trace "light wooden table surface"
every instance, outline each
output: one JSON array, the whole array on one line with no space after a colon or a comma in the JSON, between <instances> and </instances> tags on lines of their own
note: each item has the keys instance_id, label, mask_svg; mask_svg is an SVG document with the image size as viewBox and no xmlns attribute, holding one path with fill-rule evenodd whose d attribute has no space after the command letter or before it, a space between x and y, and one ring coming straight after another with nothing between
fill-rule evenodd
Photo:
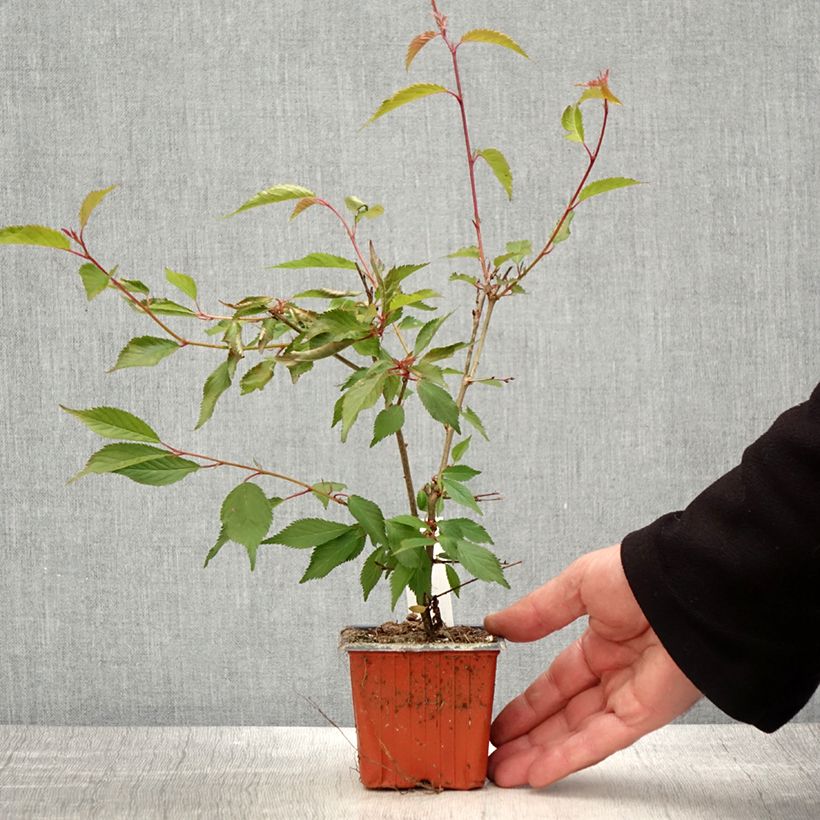
<instances>
[{"instance_id":1,"label":"light wooden table surface","mask_svg":"<svg viewBox=\"0 0 820 820\"><path fill-rule=\"evenodd\" d=\"M668 726L598 765L544 790L487 788L471 792L375 792L363 790L356 777L354 751L339 731L333 728L169 727L36 727L0 726L0 818L191 818L346 818L430 820L485 818L602 818L653 818L771 818L819 820L820 816L820 724L792 724L769 736L742 725Z\"/></svg>"}]
</instances>

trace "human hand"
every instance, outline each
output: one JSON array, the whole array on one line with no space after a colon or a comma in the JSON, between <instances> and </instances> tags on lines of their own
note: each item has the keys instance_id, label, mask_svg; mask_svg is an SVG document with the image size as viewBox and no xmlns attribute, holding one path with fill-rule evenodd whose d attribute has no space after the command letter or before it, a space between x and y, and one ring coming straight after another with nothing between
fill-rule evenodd
<instances>
[{"instance_id":1,"label":"human hand","mask_svg":"<svg viewBox=\"0 0 820 820\"><path fill-rule=\"evenodd\" d=\"M681 715L701 697L701 693L681 672L650 627L632 593L622 567L619 544L583 555L556 577L502 611L487 616L483 624L489 632L515 642L537 640L565 626L587 612L589 623L581 638L562 651L547 670L503 709L492 725L491 739L496 748L489 761L489 776L498 786L546 786L580 769L593 765Z\"/></svg>"}]
</instances>

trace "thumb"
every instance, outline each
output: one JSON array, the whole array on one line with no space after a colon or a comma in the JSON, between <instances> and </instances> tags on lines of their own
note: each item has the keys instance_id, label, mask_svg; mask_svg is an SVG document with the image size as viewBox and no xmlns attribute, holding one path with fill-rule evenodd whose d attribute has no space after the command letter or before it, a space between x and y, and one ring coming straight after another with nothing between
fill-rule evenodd
<instances>
[{"instance_id":1,"label":"thumb","mask_svg":"<svg viewBox=\"0 0 820 820\"><path fill-rule=\"evenodd\" d=\"M585 613L586 609L580 593L581 587L588 565L587 556L582 556L567 567L562 573L503 610L487 615L484 620L484 628L491 633L515 642L532 641L543 637L567 625Z\"/></svg>"}]
</instances>

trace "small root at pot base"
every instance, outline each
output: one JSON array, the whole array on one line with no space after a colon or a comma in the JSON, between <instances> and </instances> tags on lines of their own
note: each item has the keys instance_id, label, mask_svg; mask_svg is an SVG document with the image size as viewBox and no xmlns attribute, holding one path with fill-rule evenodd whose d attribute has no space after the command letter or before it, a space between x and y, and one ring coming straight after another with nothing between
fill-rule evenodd
<instances>
[{"instance_id":1,"label":"small root at pot base","mask_svg":"<svg viewBox=\"0 0 820 820\"><path fill-rule=\"evenodd\" d=\"M376 627L346 627L341 634L341 643L400 644L494 643L497 639L481 627L467 626L441 627L431 640L420 621L407 621L399 623L391 621Z\"/></svg>"}]
</instances>

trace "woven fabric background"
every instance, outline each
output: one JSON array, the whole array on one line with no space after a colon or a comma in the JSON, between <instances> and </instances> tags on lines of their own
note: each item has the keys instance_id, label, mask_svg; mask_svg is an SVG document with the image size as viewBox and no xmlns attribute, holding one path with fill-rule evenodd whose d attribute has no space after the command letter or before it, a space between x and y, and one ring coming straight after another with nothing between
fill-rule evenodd
<instances>
[{"instance_id":1,"label":"woven fabric background","mask_svg":"<svg viewBox=\"0 0 820 820\"><path fill-rule=\"evenodd\" d=\"M503 391L476 390L471 401L491 430L493 443L474 447L470 462L483 470L480 488L504 493L484 516L504 558L525 562L510 573L514 590L473 584L458 605L459 620L472 623L544 581L586 550L606 545L690 499L729 468L780 412L807 398L818 377L820 223L818 11L814 0L514 2L510 0L445 0L454 32L485 26L505 30L529 50L530 62L498 47L475 45L460 51L473 141L505 151L516 177L512 204L484 168L478 183L487 240L495 251L511 238L543 241L584 168L583 150L563 139L559 116L583 82L608 65L619 97L596 176L634 175L648 184L584 203L568 240L531 276L529 295L501 304L482 370L485 374L516 377ZM141 487L121 477L94 476L65 485L100 441L57 407L122 406L151 422L165 440L195 451L264 464L310 480L337 479L399 513L404 495L392 443L368 450L369 426L361 423L344 448L329 423L342 367L327 361L293 387L281 372L264 393L225 395L208 425L193 433L203 381L218 361L208 350L185 349L153 369L106 373L126 340L154 329L110 293L88 304L72 258L42 249L2 248L1 407L0 723L323 724L309 697L342 725L352 723L344 656L336 648L338 628L348 623L379 623L391 615L384 591L361 603L355 566L344 566L325 581L299 585L305 553L266 547L252 576L240 548L226 548L206 571L201 562L217 534L219 504L240 476L226 469L203 471L172 488ZM416 279L462 301L441 341L456 340L469 322L468 291L446 279L454 267L444 254L473 241L462 138L454 104L442 96L416 103L359 132L359 127L385 96L411 81L451 82L446 53L429 46L406 76L402 63L407 42L431 23L423 0L363 4L200 0L178 4L48 0L4 0L0 10L0 224L75 225L78 205L88 190L121 183L94 216L87 235L97 258L164 291L164 266L196 276L206 309L256 292L285 295L306 285L348 283L346 272L269 271L264 266L315 251L345 254L345 238L327 213L309 212L289 223L285 204L220 220L253 193L278 182L299 182L337 201L351 193L386 206L371 233L387 263L433 261ZM521 689L582 626L537 644L510 647L500 665L497 707ZM432 475L440 434L416 412L406 426L416 480ZM287 510L293 518L322 512L312 499L299 499ZM686 721L727 720L707 703L685 717ZM820 720L817 698L800 718Z\"/></svg>"}]
</instances>

